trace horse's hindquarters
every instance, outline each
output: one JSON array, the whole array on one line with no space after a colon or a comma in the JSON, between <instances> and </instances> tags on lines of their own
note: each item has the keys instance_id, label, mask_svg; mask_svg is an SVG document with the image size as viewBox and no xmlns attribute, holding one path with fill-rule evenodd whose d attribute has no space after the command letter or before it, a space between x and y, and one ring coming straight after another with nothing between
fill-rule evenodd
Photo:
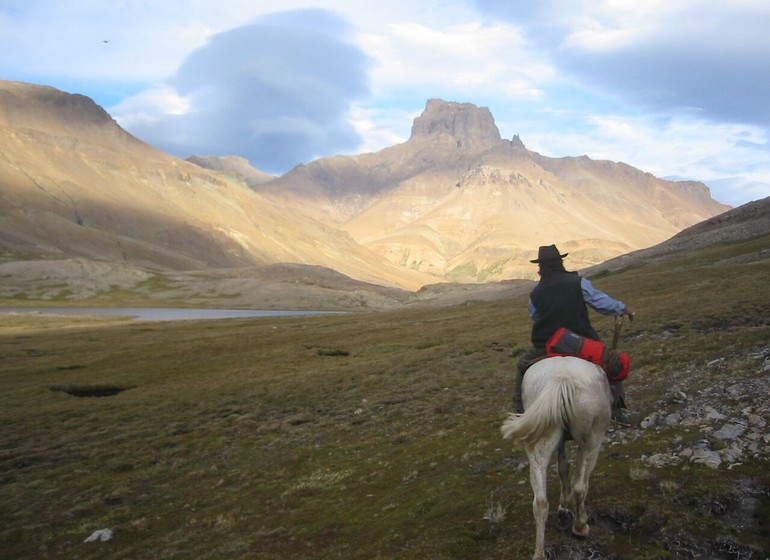
<instances>
[{"instance_id":1,"label":"horse's hindquarters","mask_svg":"<svg viewBox=\"0 0 770 560\"><path fill-rule=\"evenodd\" d=\"M555 357L542 360L528 369L521 385L525 412L520 415L510 415L501 428L504 436L525 444L530 466L530 479L534 496L533 511L536 523L536 541L534 558L544 558L544 532L548 508L546 479L547 469L555 449L559 448L559 475L562 488L562 498L573 510L574 517L572 531L576 536L587 536L589 530L584 502L588 488L588 479L594 468L610 419L610 393L608 381L603 371L596 365L575 357ZM569 477L569 463L565 460L563 435L564 430L568 430L577 445L574 477Z\"/></svg>"}]
</instances>

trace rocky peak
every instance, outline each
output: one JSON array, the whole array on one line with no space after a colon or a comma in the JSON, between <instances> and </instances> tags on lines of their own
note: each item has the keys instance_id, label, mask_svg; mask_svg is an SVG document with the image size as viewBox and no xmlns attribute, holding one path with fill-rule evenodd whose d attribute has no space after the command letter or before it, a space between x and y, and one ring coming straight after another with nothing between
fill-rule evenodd
<instances>
[{"instance_id":1,"label":"rocky peak","mask_svg":"<svg viewBox=\"0 0 770 560\"><path fill-rule=\"evenodd\" d=\"M521 150L526 150L525 146L518 135L514 135L512 139L511 144L514 149Z\"/></svg>"},{"instance_id":2,"label":"rocky peak","mask_svg":"<svg viewBox=\"0 0 770 560\"><path fill-rule=\"evenodd\" d=\"M500 133L488 108L484 107L480 108L470 103L449 102L438 99L429 99L425 111L414 121L411 134L411 139L430 137L450 136L455 140L458 147L475 147L484 148L498 145L501 141Z\"/></svg>"}]
</instances>

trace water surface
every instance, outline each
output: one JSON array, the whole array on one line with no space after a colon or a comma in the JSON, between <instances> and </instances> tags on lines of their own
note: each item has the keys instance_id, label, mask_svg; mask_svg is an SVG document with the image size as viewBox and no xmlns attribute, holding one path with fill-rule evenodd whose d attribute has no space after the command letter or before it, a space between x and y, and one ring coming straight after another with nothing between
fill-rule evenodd
<instances>
[{"instance_id":1,"label":"water surface","mask_svg":"<svg viewBox=\"0 0 770 560\"><path fill-rule=\"evenodd\" d=\"M138 321L169 321L195 319L212 319L291 316L334 314L345 313L333 311L281 310L212 309L164 308L120 308L98 307L12 307L8 308L0 308L0 313L27 313L69 315L106 315L129 316Z\"/></svg>"}]
</instances>

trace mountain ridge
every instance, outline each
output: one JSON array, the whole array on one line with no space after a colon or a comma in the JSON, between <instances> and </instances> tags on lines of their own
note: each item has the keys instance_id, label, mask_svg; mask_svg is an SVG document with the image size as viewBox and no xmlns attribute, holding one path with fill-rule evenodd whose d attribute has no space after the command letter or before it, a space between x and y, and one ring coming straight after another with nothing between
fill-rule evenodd
<instances>
[{"instance_id":1,"label":"mountain ridge","mask_svg":"<svg viewBox=\"0 0 770 560\"><path fill-rule=\"evenodd\" d=\"M13 82L0 82L0 151L6 164L0 167L0 200L4 206L0 222L0 247L4 261L15 257L57 260L74 257L159 269L186 270L261 266L282 262L325 266L364 281L416 289L432 279L415 272L397 267L355 243L346 233L301 216L292 216L239 181L158 151L122 130L100 107L84 96L74 96L51 88Z\"/></svg>"},{"instance_id":2,"label":"mountain ridge","mask_svg":"<svg viewBox=\"0 0 770 560\"><path fill-rule=\"evenodd\" d=\"M423 114L415 120L410 140L374 153L323 158L299 166L281 177L269 178L236 157L191 156L190 162L165 154L124 131L103 109L84 96L19 82L0 82L0 155L6 163L0 169L0 260L35 259L56 262L76 258L153 270L186 271L262 267L282 263L327 267L359 281L411 290L441 282L486 282L535 276L529 261L539 245L554 242L572 253L576 269L661 241L690 224L728 208L711 199L706 186L694 183L681 188L626 165L580 158L547 158L527 149L519 137L502 140L489 110L469 104L430 99ZM651 197L672 215L648 207Z\"/></svg>"},{"instance_id":3,"label":"mountain ridge","mask_svg":"<svg viewBox=\"0 0 770 560\"><path fill-rule=\"evenodd\" d=\"M348 232L356 241L397 264L452 281L480 282L514 277L533 278L527 259L540 245L554 242L571 248L581 268L666 239L679 230L731 208L712 199L708 187L702 183L666 181L622 163L592 160L585 156L574 158L550 158L528 150L518 135L511 140L502 139L489 110L469 104L430 99L423 114L415 119L410 140L375 153L319 159L298 167L280 177L253 187L282 205L291 206L314 219Z\"/></svg>"}]
</instances>

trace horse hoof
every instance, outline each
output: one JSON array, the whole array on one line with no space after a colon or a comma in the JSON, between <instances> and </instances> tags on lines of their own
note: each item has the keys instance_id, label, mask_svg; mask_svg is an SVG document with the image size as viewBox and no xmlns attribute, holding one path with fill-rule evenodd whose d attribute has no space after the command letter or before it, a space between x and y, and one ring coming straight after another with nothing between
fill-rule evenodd
<instances>
[{"instance_id":1,"label":"horse hoof","mask_svg":"<svg viewBox=\"0 0 770 560\"><path fill-rule=\"evenodd\" d=\"M557 512L557 525L561 530L565 530L571 525L572 521L572 515L570 511L560 506Z\"/></svg>"},{"instance_id":2,"label":"horse hoof","mask_svg":"<svg viewBox=\"0 0 770 560\"><path fill-rule=\"evenodd\" d=\"M573 526L572 531L573 535L580 538L586 538L588 537L590 532L590 528L588 524L587 524L582 527L578 529Z\"/></svg>"}]
</instances>

